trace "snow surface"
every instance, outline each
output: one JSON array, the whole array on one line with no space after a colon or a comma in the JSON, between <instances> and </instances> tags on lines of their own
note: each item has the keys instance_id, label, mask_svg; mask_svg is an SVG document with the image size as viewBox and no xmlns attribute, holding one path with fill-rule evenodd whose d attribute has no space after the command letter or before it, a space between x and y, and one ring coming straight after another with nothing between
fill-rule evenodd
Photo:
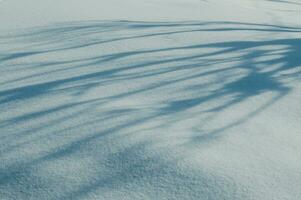
<instances>
[{"instance_id":1,"label":"snow surface","mask_svg":"<svg viewBox=\"0 0 301 200\"><path fill-rule=\"evenodd\" d=\"M268 200L301 200L301 194L301 1L294 0L94 0L5 0L0 3L0 199L4 200L129 199Z\"/></svg>"}]
</instances>

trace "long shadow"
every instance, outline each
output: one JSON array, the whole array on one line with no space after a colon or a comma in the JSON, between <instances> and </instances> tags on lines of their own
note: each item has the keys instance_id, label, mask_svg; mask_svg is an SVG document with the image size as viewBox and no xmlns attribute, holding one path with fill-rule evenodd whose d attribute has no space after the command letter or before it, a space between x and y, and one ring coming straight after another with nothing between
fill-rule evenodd
<instances>
[{"instance_id":1,"label":"long shadow","mask_svg":"<svg viewBox=\"0 0 301 200\"><path fill-rule=\"evenodd\" d=\"M49 196L49 199L80 199L97 191L110 192L122 188L138 186L145 183L160 196L163 192L156 188L156 183L162 181L170 195L174 192L179 199L188 188L172 189L173 181L188 184L194 199L204 196L208 199L228 199L223 195L220 177L211 177L198 171L192 172L196 177L179 173L177 166L173 166L175 161L167 161L151 154L152 142L146 142L137 136L147 131L156 136L165 131L164 127L171 126L190 114L197 118L209 113L213 118L220 113L243 103L247 103L254 97L269 93L274 94L264 102L256 104L254 110L247 112L240 120L234 120L191 139L195 142L209 142L218 138L222 138L225 131L247 122L290 93L294 82L300 81L301 69L301 40L297 35L301 34L301 28L261 24L226 22L167 22L95 21L57 24L49 27L39 27L24 31L20 34L0 36L0 44L10 43L18 48L0 48L0 72L5 75L0 77L0 157L5 164L0 167L0 188L15 190L21 196L26 187L21 182L32 181L35 186L38 182L33 171L62 160L77 157L91 156L96 161L94 168L102 167L110 172L108 176L99 171L91 182L79 184L78 189L67 190L59 196ZM283 34L282 38L278 36L255 40L241 39L228 39L222 42L202 42L202 37L208 34L215 34L219 37L226 32L234 34ZM42 196L43 190L52 187L44 183L41 194L25 194L38 198ZM226 188L234 193L236 186L229 182L231 188ZM41 180L47 180L48 175L39 174ZM207 186L217 182L216 188ZM187 35L193 36L191 40L186 39ZM117 143L116 149L109 149ZM63 180L69 175L62 175Z\"/></svg>"}]
</instances>

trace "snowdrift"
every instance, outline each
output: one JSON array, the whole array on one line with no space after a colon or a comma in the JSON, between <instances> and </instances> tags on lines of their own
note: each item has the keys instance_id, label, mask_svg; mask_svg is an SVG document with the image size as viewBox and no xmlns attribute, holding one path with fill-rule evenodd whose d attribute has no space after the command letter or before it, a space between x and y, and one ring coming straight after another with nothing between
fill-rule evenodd
<instances>
[{"instance_id":1,"label":"snowdrift","mask_svg":"<svg viewBox=\"0 0 301 200\"><path fill-rule=\"evenodd\" d=\"M97 1L61 0L29 1L3 0L0 6L0 200L79 199L198 199L207 200L260 199L297 200L301 198L300 156L301 148L301 56L301 4L297 1L247 0L240 1L228 0L199 1L195 0L142 0L106 0Z\"/></svg>"}]
</instances>

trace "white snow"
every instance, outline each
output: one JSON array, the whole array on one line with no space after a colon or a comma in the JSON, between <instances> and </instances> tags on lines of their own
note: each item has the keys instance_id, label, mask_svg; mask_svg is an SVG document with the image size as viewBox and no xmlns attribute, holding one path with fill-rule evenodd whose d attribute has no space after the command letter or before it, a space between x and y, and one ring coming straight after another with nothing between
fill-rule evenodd
<instances>
[{"instance_id":1,"label":"white snow","mask_svg":"<svg viewBox=\"0 0 301 200\"><path fill-rule=\"evenodd\" d=\"M0 200L14 200L117 199L181 199L223 200L297 200L301 199L301 45L301 2L290 0L284 1L266 0L49 0L7 0L0 3Z\"/></svg>"}]
</instances>

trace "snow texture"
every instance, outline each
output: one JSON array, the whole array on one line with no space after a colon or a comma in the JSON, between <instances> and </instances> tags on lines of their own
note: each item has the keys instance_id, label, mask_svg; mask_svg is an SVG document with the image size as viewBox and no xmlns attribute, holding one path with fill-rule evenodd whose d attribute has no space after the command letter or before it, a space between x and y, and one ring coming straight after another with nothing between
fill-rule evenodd
<instances>
[{"instance_id":1,"label":"snow texture","mask_svg":"<svg viewBox=\"0 0 301 200\"><path fill-rule=\"evenodd\" d=\"M127 199L232 200L301 200L301 192L301 2L294 0L115 0L5 0L0 3L0 200L123 200Z\"/></svg>"}]
</instances>

